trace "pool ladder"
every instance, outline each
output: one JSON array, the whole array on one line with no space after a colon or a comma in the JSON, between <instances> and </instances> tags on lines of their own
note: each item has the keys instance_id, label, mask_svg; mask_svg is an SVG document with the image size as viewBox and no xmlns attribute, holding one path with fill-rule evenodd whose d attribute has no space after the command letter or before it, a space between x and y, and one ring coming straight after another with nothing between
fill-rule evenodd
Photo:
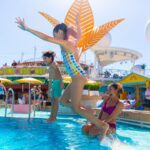
<instances>
[{"instance_id":1,"label":"pool ladder","mask_svg":"<svg viewBox=\"0 0 150 150\"><path fill-rule=\"evenodd\" d=\"M5 117L7 117L7 113L8 99L8 93L11 92L12 94L12 102L11 111L11 115L13 118L14 106L14 102L15 104L14 99L15 101L14 90L11 88L9 88L8 91L5 91L6 98L5 103Z\"/></svg>"},{"instance_id":2,"label":"pool ladder","mask_svg":"<svg viewBox=\"0 0 150 150\"><path fill-rule=\"evenodd\" d=\"M6 98L5 103L5 115L3 116L7 117L7 113L8 99L8 93L11 92L12 94L12 100L11 113L11 117L13 117L14 109L15 100L14 91L12 88L9 88L8 91L5 91ZM29 108L28 117L30 120L31 116L30 117L31 110L31 95L29 95ZM35 116L35 103L36 99L35 101L36 97L35 92L34 94L34 118Z\"/></svg>"},{"instance_id":3,"label":"pool ladder","mask_svg":"<svg viewBox=\"0 0 150 150\"><path fill-rule=\"evenodd\" d=\"M14 109L15 99L14 90L11 88L9 88L8 91L4 89L5 97L6 95L5 100L5 112L4 117L7 117L7 113L8 101L8 93L11 92L12 96L12 100L11 113L11 117L13 117ZM28 117L30 120L31 106L31 94L29 90L29 108ZM35 116L35 107L36 95L34 92L34 118Z\"/></svg>"}]
</instances>

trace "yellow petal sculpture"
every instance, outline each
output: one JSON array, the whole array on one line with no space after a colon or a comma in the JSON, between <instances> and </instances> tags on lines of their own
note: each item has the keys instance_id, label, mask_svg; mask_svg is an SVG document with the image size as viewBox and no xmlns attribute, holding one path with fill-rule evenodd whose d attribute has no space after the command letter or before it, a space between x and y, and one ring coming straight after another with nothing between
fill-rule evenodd
<instances>
[{"instance_id":1,"label":"yellow petal sculpture","mask_svg":"<svg viewBox=\"0 0 150 150\"><path fill-rule=\"evenodd\" d=\"M94 27L94 20L92 11L89 3L88 0L75 0L74 2L67 13L64 23L68 25L69 26L73 26L75 31L76 29L77 31L76 18L76 17L79 13L79 25L81 32L81 38L78 44L78 49L81 49L83 53L86 50L91 47L104 37L109 31L122 21L125 19L120 19L109 22L103 25L98 27ZM41 12L39 13L45 18L54 26L55 26L60 23L54 18L45 13Z\"/></svg>"},{"instance_id":2,"label":"yellow petal sculpture","mask_svg":"<svg viewBox=\"0 0 150 150\"><path fill-rule=\"evenodd\" d=\"M72 25L76 30L76 20L75 22L77 14L79 14L79 24L81 31L82 35L81 33L81 40L86 34L87 33L94 28L94 19L92 11L90 6L88 0L84 0L80 1L76 0L75 1L72 5L67 14L65 20L65 24L70 25Z\"/></svg>"},{"instance_id":3,"label":"yellow petal sculpture","mask_svg":"<svg viewBox=\"0 0 150 150\"><path fill-rule=\"evenodd\" d=\"M78 13L81 13L79 12L81 7L80 6L80 1L76 0L74 2L67 13L67 15L66 15L64 23L70 26L73 26L74 28L75 31L76 29L76 21L75 20Z\"/></svg>"},{"instance_id":4,"label":"yellow petal sculpture","mask_svg":"<svg viewBox=\"0 0 150 150\"><path fill-rule=\"evenodd\" d=\"M105 24L101 26L97 27L90 31L80 40L78 44L78 48L82 48L82 52L86 51L87 49L91 47L104 37L109 31L123 20L125 19L117 19L119 20L112 21Z\"/></svg>"},{"instance_id":5,"label":"yellow petal sculpture","mask_svg":"<svg viewBox=\"0 0 150 150\"><path fill-rule=\"evenodd\" d=\"M39 12L42 16L48 20L53 26L57 26L55 25L59 24L59 21L54 18L43 12Z\"/></svg>"}]
</instances>

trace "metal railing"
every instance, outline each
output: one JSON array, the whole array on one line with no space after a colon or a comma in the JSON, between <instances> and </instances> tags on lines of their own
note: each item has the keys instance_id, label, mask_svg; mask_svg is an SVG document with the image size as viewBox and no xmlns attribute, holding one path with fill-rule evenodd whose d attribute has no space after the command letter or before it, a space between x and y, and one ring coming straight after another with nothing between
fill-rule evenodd
<instances>
[{"instance_id":1,"label":"metal railing","mask_svg":"<svg viewBox=\"0 0 150 150\"><path fill-rule=\"evenodd\" d=\"M8 93L11 92L12 94L12 104L11 113L13 118L14 106L14 99L15 101L14 90L11 88L9 88L8 91L5 91L6 98L5 103L5 117L7 117L7 113L8 99Z\"/></svg>"}]
</instances>

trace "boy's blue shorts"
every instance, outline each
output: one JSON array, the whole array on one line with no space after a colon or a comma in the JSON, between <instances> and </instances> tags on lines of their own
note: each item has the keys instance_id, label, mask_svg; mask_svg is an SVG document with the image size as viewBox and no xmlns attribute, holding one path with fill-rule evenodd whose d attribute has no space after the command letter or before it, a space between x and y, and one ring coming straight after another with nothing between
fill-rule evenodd
<instances>
[{"instance_id":1,"label":"boy's blue shorts","mask_svg":"<svg viewBox=\"0 0 150 150\"><path fill-rule=\"evenodd\" d=\"M52 80L52 87L51 96L52 98L56 98L60 97L62 93L61 84L60 80Z\"/></svg>"}]
</instances>

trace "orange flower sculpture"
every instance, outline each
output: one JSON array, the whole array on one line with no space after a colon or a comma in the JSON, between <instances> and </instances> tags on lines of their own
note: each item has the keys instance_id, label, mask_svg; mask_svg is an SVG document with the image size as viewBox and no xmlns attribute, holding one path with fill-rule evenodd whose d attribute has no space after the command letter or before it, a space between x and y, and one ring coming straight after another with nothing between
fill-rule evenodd
<instances>
[{"instance_id":1,"label":"orange flower sculpture","mask_svg":"<svg viewBox=\"0 0 150 150\"><path fill-rule=\"evenodd\" d=\"M78 13L79 15L79 25L81 32L81 38L78 44L78 49L82 50L82 52L86 51L87 49L91 47L104 37L110 30L122 21L125 19L120 19L116 20L106 23L101 26L97 27L94 27L94 19L93 15L92 10L88 1L89 0L75 0L68 12L65 18L64 23L69 26L73 26L75 31L77 29L76 24L76 17ZM60 23L59 22L58 20L43 12L39 12L42 16L48 20L53 26L55 26Z\"/></svg>"}]
</instances>

